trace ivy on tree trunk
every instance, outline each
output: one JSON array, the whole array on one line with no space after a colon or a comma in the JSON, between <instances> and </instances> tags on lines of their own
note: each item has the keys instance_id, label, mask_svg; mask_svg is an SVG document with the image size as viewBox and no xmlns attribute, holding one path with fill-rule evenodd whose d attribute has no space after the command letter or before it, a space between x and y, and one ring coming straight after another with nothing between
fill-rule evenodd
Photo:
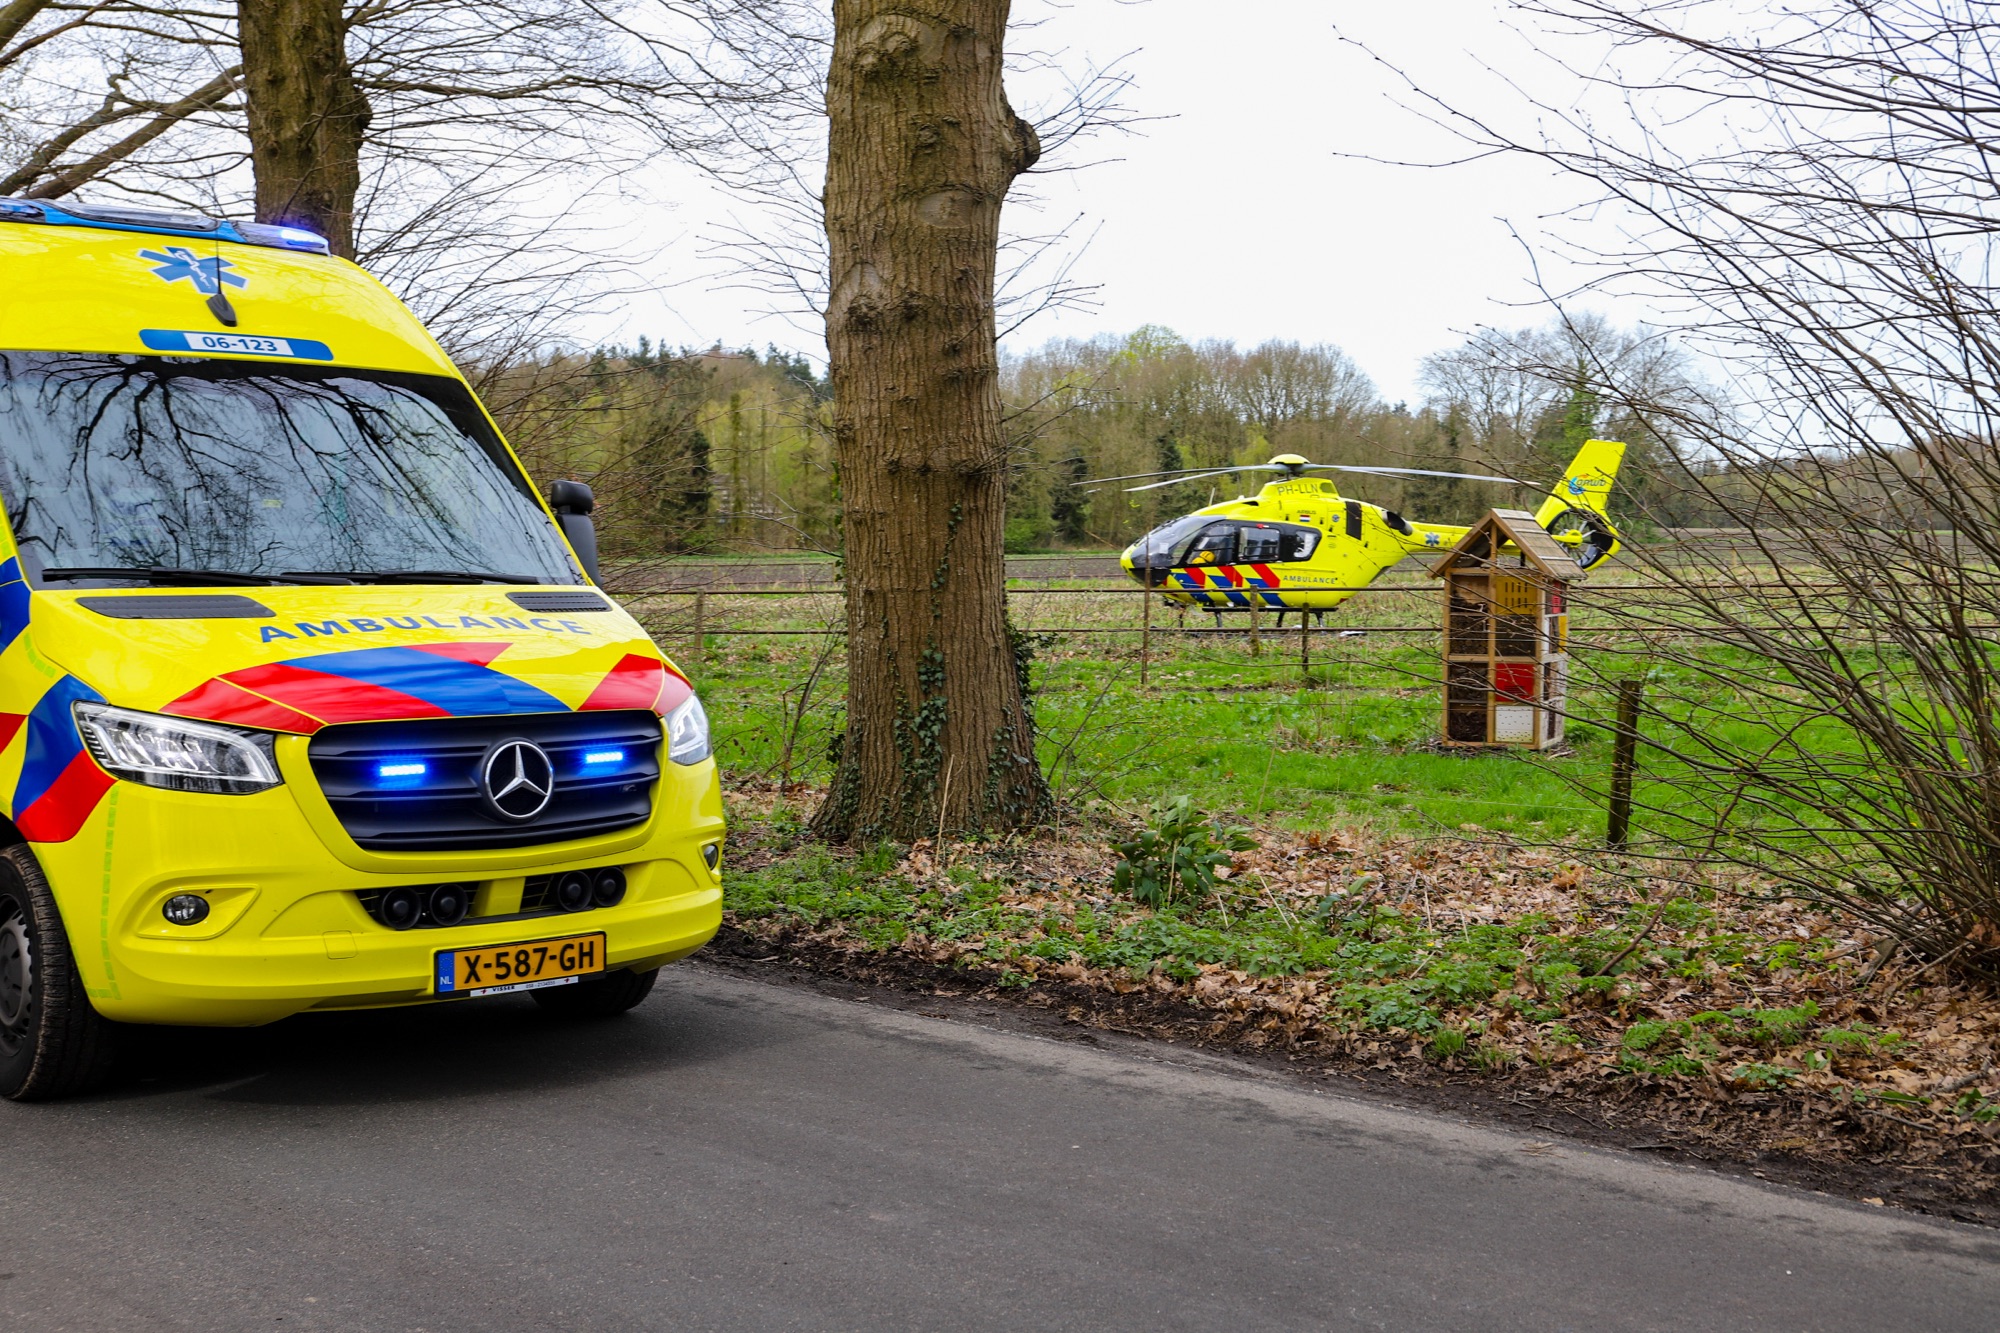
<instances>
[{"instance_id":1,"label":"ivy on tree trunk","mask_svg":"<svg viewBox=\"0 0 2000 1333\"><path fill-rule=\"evenodd\" d=\"M830 793L814 817L815 831L833 840L910 839L938 832L1020 827L1042 818L1050 796L1034 755L1034 724L1026 689L1025 648L1007 622L1003 554L1007 462L999 393L994 298L1000 211L1009 186L1040 154L1038 135L1008 104L1001 76L1009 0L834 0L834 44L828 84L829 150L824 202L831 278L827 323L843 511L849 657L847 724Z\"/></svg>"}]
</instances>

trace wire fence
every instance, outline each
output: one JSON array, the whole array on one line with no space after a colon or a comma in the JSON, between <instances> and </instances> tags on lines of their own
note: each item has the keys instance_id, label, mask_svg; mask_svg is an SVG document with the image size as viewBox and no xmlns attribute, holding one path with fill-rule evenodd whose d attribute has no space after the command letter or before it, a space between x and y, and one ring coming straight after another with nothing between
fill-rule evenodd
<instances>
[{"instance_id":1,"label":"wire fence","mask_svg":"<svg viewBox=\"0 0 2000 1333\"><path fill-rule=\"evenodd\" d=\"M1268 606L1209 606L1174 604L1163 590L1126 586L1009 587L1006 594L1011 621L1022 633L1135 641L1143 647L1153 640L1274 642L1440 634L1443 623L1441 584L1380 581L1374 584L1317 588L1312 592L1344 594L1347 600L1301 624L1298 610ZM697 658L709 641L733 638L836 638L845 636L845 589L835 582L812 586L749 588L710 587L651 589L610 588L614 595L653 632ZM1583 649L1607 637L1669 637L1693 634L1693 627L1634 623L1628 613L1646 604L1662 610L1704 585L1633 584L1571 588L1571 640ZM1787 595L1833 598L1851 595L1837 585L1786 584ZM1714 584L1705 590L1732 594L1753 585Z\"/></svg>"},{"instance_id":2,"label":"wire fence","mask_svg":"<svg viewBox=\"0 0 2000 1333\"><path fill-rule=\"evenodd\" d=\"M1394 570L1375 583L1325 589L1348 595L1341 605L1302 623L1298 611L1233 607L1212 615L1205 607L1167 604L1160 589L1145 589L1123 579L1076 577L1073 565L1062 579L1011 580L1006 593L1011 624L1031 642L1040 661L1073 682L1080 668L1106 666L1145 690L1167 682L1210 690L1218 674L1231 678L1230 688L1271 688L1293 683L1315 691L1412 694L1436 689L1442 677L1443 587L1417 570ZM727 672L739 686L775 696L796 726L804 708L835 709L845 690L847 614L844 586L827 578L775 587L662 586L614 578L607 585L685 671L697 676ZM1674 606L1690 588L1640 578L1637 571L1614 571L1611 577L1570 587L1567 646L1578 669L1572 678L1578 706L1602 684L1662 646L1699 644L1700 626L1675 624ZM1796 580L1783 583L1788 594L1845 596L1839 585ZM1772 586L1768 578L1707 585L1723 593Z\"/></svg>"},{"instance_id":3,"label":"wire fence","mask_svg":"<svg viewBox=\"0 0 2000 1333\"><path fill-rule=\"evenodd\" d=\"M1439 581L1394 571L1372 585L1340 587L1348 600L1303 626L1298 612L1234 608L1214 617L1199 607L1166 605L1161 590L1100 578L1010 582L1006 595L1011 622L1033 646L1038 720L1065 789L1109 791L1156 763L1162 745L1269 730L1272 746L1329 756L1426 751L1441 737L1445 590ZM717 726L718 757L739 779L777 781L781 790L825 780L846 722L846 590L842 585L633 588L614 578L607 586L701 688ZM1700 628L1660 624L1685 588L1629 576L1571 590L1568 646L1574 666L1565 711L1573 735L1612 734L1616 683L1638 671L1667 635L1700 643ZM1158 703L1165 696L1198 707L1201 724L1164 726ZM1277 721L1237 724L1229 711L1206 712L1227 698L1251 710L1275 708Z\"/></svg>"}]
</instances>

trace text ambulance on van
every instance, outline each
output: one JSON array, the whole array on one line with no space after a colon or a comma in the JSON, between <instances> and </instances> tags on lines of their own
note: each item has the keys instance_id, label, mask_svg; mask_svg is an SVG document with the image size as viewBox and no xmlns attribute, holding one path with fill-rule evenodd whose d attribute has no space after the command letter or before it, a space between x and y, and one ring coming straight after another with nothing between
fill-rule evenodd
<instances>
[{"instance_id":1,"label":"text ambulance on van","mask_svg":"<svg viewBox=\"0 0 2000 1333\"><path fill-rule=\"evenodd\" d=\"M719 928L722 812L706 719L690 685L628 615L589 585L595 562L588 487L558 481L546 507L458 372L407 308L308 232L140 210L0 199L0 845L0 1092L19 1099L63 1095L102 1075L115 1023L260 1024L303 1010L398 1005L525 991L559 1013L615 1014L644 998L659 966L694 951Z\"/></svg>"}]
</instances>

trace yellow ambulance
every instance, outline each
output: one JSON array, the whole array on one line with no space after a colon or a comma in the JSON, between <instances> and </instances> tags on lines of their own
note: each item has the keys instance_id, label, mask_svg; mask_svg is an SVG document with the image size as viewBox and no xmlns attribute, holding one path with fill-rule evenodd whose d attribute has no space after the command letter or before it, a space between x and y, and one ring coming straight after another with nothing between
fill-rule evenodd
<instances>
[{"instance_id":1,"label":"yellow ambulance","mask_svg":"<svg viewBox=\"0 0 2000 1333\"><path fill-rule=\"evenodd\" d=\"M695 951L719 928L723 815L705 714L690 684L631 617L597 589L589 488L559 480L545 503L456 368L411 313L379 284L306 231L149 210L0 199L0 966L0 1093L20 1100L62 1096L103 1078L120 1024L260 1025L298 1012L455 1001L524 991L559 1015L616 1014L644 998L660 966Z\"/></svg>"}]
</instances>

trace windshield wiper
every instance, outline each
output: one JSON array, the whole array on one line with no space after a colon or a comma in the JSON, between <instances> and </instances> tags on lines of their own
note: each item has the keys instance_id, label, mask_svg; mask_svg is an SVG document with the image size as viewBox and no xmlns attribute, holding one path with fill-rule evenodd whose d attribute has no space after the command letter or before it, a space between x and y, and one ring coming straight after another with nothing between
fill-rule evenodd
<instances>
[{"instance_id":1,"label":"windshield wiper","mask_svg":"<svg viewBox=\"0 0 2000 1333\"><path fill-rule=\"evenodd\" d=\"M348 583L349 579L311 574L255 574L236 571L146 565L109 567L56 567L43 569L39 576L40 580L63 582L87 579L139 579L154 583L229 586L249 586L283 584L327 585Z\"/></svg>"},{"instance_id":2,"label":"windshield wiper","mask_svg":"<svg viewBox=\"0 0 2000 1333\"><path fill-rule=\"evenodd\" d=\"M309 576L361 583L458 583L468 584L491 583L536 585L546 581L531 575L457 570L376 570L372 571L316 571ZM310 577L305 575L287 575L287 577Z\"/></svg>"}]
</instances>

